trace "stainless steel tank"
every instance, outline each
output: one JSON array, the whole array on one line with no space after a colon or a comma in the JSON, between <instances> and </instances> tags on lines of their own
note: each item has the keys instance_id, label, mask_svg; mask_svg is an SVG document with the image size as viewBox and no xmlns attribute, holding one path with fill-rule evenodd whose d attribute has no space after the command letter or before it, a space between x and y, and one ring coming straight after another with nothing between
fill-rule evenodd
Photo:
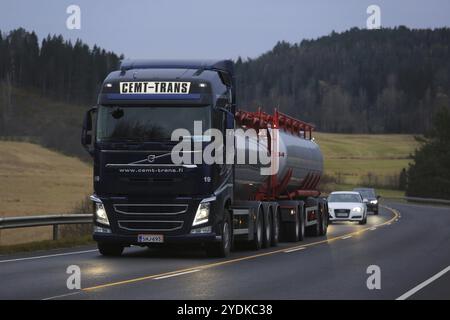
<instances>
[{"instance_id":1,"label":"stainless steel tank","mask_svg":"<svg viewBox=\"0 0 450 320\"><path fill-rule=\"evenodd\" d=\"M280 129L278 132L278 153L279 165L277 174L277 180L280 181L285 177L289 169L292 169L292 175L286 189L282 192L298 190L305 178L309 175L321 176L323 172L323 157L319 145L313 140L305 139ZM250 164L235 164L235 195L238 199L247 200L253 198L262 185L267 182L270 176L262 175L260 170L263 165L257 164ZM247 143L243 144L236 144L236 153L245 153L248 161L248 154L252 152L257 152L259 147L267 152L268 149L266 144L260 142L256 139L247 138ZM237 129L236 139L244 139Z\"/></svg>"}]
</instances>

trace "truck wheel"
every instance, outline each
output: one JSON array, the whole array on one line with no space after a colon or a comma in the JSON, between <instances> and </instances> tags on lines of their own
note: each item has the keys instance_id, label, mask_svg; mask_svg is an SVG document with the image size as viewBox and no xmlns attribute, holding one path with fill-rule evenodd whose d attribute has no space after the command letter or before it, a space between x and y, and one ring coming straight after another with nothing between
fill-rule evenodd
<instances>
[{"instance_id":1,"label":"truck wheel","mask_svg":"<svg viewBox=\"0 0 450 320\"><path fill-rule=\"evenodd\" d=\"M326 210L326 207L322 205L321 207L320 222L320 234L321 236L325 236L327 234L328 222L328 210Z\"/></svg>"},{"instance_id":2,"label":"truck wheel","mask_svg":"<svg viewBox=\"0 0 450 320\"><path fill-rule=\"evenodd\" d=\"M258 250L262 247L263 243L263 232L264 234L263 227L263 216L261 210L258 213L255 225L255 233L252 241L251 242L251 246L254 250Z\"/></svg>"},{"instance_id":3,"label":"truck wheel","mask_svg":"<svg viewBox=\"0 0 450 320\"><path fill-rule=\"evenodd\" d=\"M120 245L115 244L99 243L97 244L98 248L98 249L101 255L106 256L120 256L122 253L124 249L124 247Z\"/></svg>"},{"instance_id":4,"label":"truck wheel","mask_svg":"<svg viewBox=\"0 0 450 320\"><path fill-rule=\"evenodd\" d=\"M272 224L272 238L271 245L273 246L277 246L279 241L280 229L280 217L278 209L277 212L273 215Z\"/></svg>"},{"instance_id":5,"label":"truck wheel","mask_svg":"<svg viewBox=\"0 0 450 320\"><path fill-rule=\"evenodd\" d=\"M272 240L272 229L273 231L271 212L268 212L267 217L267 219L264 219L264 231L263 244L263 248L267 248L270 247Z\"/></svg>"},{"instance_id":6,"label":"truck wheel","mask_svg":"<svg viewBox=\"0 0 450 320\"><path fill-rule=\"evenodd\" d=\"M321 218L320 212L318 209L318 207L316 207L317 213L318 211L316 224L311 226L307 227L306 232L307 230L307 235L316 237L319 236L320 236L320 232Z\"/></svg>"},{"instance_id":7,"label":"truck wheel","mask_svg":"<svg viewBox=\"0 0 450 320\"><path fill-rule=\"evenodd\" d=\"M222 237L221 241L212 243L206 243L206 252L209 257L227 257L230 253L231 248L232 244L232 232L231 221L229 213L225 213L224 220L221 225L222 233Z\"/></svg>"}]
</instances>

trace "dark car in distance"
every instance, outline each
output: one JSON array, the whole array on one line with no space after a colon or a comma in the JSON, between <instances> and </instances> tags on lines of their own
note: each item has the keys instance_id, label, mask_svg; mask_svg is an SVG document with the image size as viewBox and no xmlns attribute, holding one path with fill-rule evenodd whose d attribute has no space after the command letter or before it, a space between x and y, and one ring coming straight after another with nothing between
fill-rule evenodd
<instances>
[{"instance_id":1,"label":"dark car in distance","mask_svg":"<svg viewBox=\"0 0 450 320\"><path fill-rule=\"evenodd\" d=\"M376 215L378 215L379 209L379 200L380 196L378 196L373 188L356 188L352 190L360 193L363 199L367 200L367 210L372 212Z\"/></svg>"}]
</instances>

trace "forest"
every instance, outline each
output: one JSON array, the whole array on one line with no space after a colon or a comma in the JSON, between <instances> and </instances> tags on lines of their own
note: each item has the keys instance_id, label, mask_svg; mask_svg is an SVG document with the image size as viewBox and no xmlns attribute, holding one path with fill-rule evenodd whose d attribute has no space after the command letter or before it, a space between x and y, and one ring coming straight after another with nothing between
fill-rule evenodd
<instances>
[{"instance_id":1,"label":"forest","mask_svg":"<svg viewBox=\"0 0 450 320\"><path fill-rule=\"evenodd\" d=\"M450 106L450 28L413 30L404 27L399 27L392 29L368 30L354 28L342 33L335 33L313 40L304 40L299 43L280 42L271 50L254 59L250 58L244 59L240 58L236 61L239 103L242 108L255 109L260 106L267 110L277 107L285 112L315 124L320 131L346 133L423 133L430 129L433 113L440 108Z\"/></svg>"}]
</instances>

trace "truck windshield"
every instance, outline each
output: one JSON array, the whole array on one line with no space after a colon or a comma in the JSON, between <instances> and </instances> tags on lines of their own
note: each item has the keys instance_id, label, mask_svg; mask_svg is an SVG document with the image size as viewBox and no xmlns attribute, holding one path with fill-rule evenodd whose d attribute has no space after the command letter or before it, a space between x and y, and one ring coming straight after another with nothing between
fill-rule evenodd
<instances>
[{"instance_id":1,"label":"truck windshield","mask_svg":"<svg viewBox=\"0 0 450 320\"><path fill-rule=\"evenodd\" d=\"M194 121L202 121L202 133L210 127L210 107L208 106L138 106L99 106L98 110L97 129L97 142L116 141L153 141L170 140L173 131L178 128L187 129L193 136L194 132Z\"/></svg>"}]
</instances>

